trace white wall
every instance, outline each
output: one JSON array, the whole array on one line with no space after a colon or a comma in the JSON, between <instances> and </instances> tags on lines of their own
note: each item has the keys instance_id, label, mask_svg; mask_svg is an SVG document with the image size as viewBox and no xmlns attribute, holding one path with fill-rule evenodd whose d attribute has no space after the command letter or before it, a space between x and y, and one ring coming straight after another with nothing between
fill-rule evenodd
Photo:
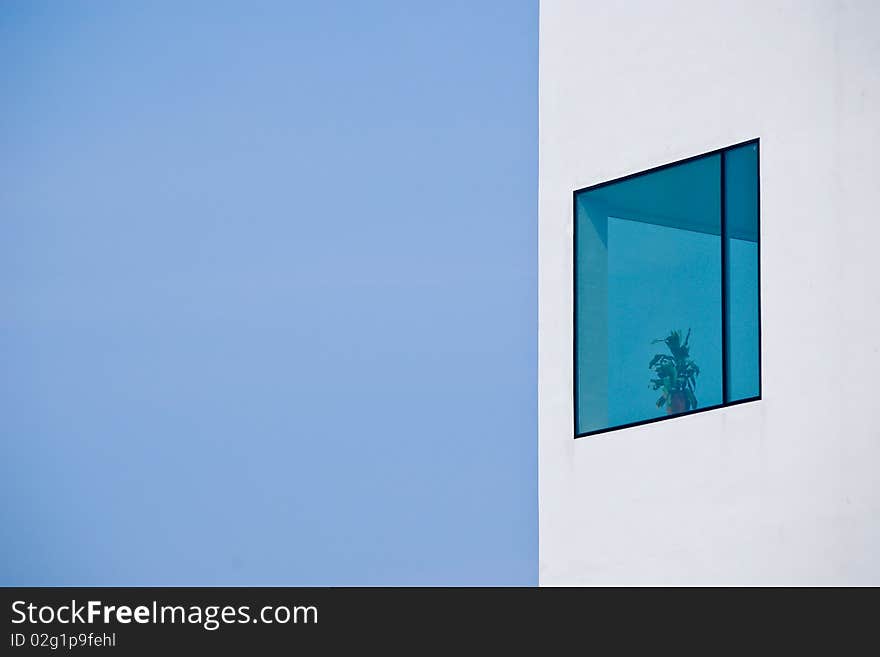
<instances>
[{"instance_id":1,"label":"white wall","mask_svg":"<svg viewBox=\"0 0 880 657\"><path fill-rule=\"evenodd\" d=\"M539 304L540 580L542 584L880 584L880 191L880 2L751 1L747 2L542 0L540 20L540 259ZM763 401L576 440L572 439L572 190L754 137L761 137Z\"/></svg>"}]
</instances>

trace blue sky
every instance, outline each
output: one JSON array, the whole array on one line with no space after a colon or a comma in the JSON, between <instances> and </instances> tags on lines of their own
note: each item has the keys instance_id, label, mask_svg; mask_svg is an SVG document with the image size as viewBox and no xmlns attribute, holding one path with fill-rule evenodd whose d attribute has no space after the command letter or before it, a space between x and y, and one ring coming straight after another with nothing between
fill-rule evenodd
<instances>
[{"instance_id":1,"label":"blue sky","mask_svg":"<svg viewBox=\"0 0 880 657\"><path fill-rule=\"evenodd\" d=\"M536 352L537 332L537 2L499 0L472 2L376 2L99 3L4 2L0 11L0 478L2 497L0 583L7 585L282 585L537 584Z\"/></svg>"}]
</instances>

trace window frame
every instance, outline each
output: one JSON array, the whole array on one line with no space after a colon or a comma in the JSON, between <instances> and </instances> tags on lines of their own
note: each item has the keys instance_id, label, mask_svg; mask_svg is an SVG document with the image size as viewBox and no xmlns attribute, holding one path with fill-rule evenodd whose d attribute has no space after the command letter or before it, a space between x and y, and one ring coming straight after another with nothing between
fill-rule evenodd
<instances>
[{"instance_id":1,"label":"window frame","mask_svg":"<svg viewBox=\"0 0 880 657\"><path fill-rule=\"evenodd\" d=\"M575 439L594 436L667 420L673 420L700 413L762 400L762 382L761 259L761 160L760 137L740 142L577 189L572 191L572 256L573 266L572 289L572 321L573 335L572 368L573 433ZM578 224L577 201L579 194L697 160L719 154L720 160L720 203L721 281L722 373L722 403L682 412L667 416L660 416L579 433L578 398L578 255L577 251ZM728 402L728 362L729 358L728 297L729 278L728 273L728 247L725 156L727 151L754 144L756 151L757 219L757 316L758 338L757 348L758 366L758 395Z\"/></svg>"}]
</instances>

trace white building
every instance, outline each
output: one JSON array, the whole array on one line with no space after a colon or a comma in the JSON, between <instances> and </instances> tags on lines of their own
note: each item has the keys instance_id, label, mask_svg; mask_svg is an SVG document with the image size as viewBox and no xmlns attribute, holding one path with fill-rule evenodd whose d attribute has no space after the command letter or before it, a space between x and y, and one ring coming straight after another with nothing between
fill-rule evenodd
<instances>
[{"instance_id":1,"label":"white building","mask_svg":"<svg viewBox=\"0 0 880 657\"><path fill-rule=\"evenodd\" d=\"M747 2L542 0L540 17L539 332L539 491L541 584L880 584L880 213L880 2L754 0ZM573 190L756 138L760 140L761 400L574 439L573 270Z\"/></svg>"}]
</instances>

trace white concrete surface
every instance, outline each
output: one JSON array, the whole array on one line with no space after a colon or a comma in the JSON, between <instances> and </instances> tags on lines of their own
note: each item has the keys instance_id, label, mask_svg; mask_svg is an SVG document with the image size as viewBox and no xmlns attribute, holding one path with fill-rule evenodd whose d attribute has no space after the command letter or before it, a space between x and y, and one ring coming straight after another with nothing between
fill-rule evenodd
<instances>
[{"instance_id":1,"label":"white concrete surface","mask_svg":"<svg viewBox=\"0 0 880 657\"><path fill-rule=\"evenodd\" d=\"M542 0L540 17L539 358L540 584L880 584L880 138L880 1L628 1ZM761 137L763 401L576 440L572 430L572 193L574 189L755 137Z\"/></svg>"}]
</instances>

